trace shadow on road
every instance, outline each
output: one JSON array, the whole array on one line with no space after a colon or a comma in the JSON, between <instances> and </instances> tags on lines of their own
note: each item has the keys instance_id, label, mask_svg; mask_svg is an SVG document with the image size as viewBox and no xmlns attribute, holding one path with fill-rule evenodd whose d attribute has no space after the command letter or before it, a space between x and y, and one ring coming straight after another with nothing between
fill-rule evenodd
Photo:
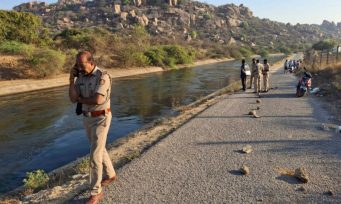
<instances>
[{"instance_id":1,"label":"shadow on road","mask_svg":"<svg viewBox=\"0 0 341 204\"><path fill-rule=\"evenodd\" d=\"M237 176L242 176L244 175L240 172L242 171L236 170L232 170L228 172L231 174Z\"/></svg>"},{"instance_id":2,"label":"shadow on road","mask_svg":"<svg viewBox=\"0 0 341 204\"><path fill-rule=\"evenodd\" d=\"M286 182L290 184L301 184L301 182L300 182L295 178L291 176L286 175L282 175L277 177L276 178L276 179Z\"/></svg>"},{"instance_id":3,"label":"shadow on road","mask_svg":"<svg viewBox=\"0 0 341 204\"><path fill-rule=\"evenodd\" d=\"M261 94L261 98L296 98L296 97L295 93L290 93L276 94L269 93L265 94Z\"/></svg>"}]
</instances>

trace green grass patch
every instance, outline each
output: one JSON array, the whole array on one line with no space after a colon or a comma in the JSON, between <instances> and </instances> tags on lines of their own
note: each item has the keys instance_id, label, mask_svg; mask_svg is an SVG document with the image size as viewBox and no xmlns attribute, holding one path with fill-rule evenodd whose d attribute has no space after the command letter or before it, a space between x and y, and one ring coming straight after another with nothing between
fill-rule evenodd
<instances>
[{"instance_id":1,"label":"green grass patch","mask_svg":"<svg viewBox=\"0 0 341 204\"><path fill-rule=\"evenodd\" d=\"M129 161L135 160L134 159L139 157L141 154L140 152L136 150L137 151L134 151L127 156L126 159Z\"/></svg>"}]
</instances>

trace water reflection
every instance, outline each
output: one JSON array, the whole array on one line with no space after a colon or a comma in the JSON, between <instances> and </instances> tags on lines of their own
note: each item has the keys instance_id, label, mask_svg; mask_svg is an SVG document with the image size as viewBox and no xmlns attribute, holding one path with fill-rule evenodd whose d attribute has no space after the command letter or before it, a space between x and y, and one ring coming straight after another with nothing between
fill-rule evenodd
<instances>
[{"instance_id":1,"label":"water reflection","mask_svg":"<svg viewBox=\"0 0 341 204\"><path fill-rule=\"evenodd\" d=\"M67 87L38 91L12 96L1 97L0 104L0 152L0 185L0 192L4 192L20 185L26 172L38 169L52 170L88 153L89 149L82 123L81 117L77 117L74 113L74 105L71 105L68 99L68 91ZM172 114L172 110L176 107L188 104L227 85L232 81L239 78L239 60L211 65L207 65L192 69L184 69L122 78L113 80L111 103L113 116L112 123L107 142L111 142L140 128L151 121L163 115Z\"/></svg>"}]
</instances>

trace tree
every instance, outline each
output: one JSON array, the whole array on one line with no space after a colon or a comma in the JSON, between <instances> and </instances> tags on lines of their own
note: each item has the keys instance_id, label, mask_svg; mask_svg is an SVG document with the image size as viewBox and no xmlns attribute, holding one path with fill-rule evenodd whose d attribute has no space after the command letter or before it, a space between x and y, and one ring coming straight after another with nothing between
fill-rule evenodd
<instances>
[{"instance_id":1,"label":"tree","mask_svg":"<svg viewBox=\"0 0 341 204\"><path fill-rule=\"evenodd\" d=\"M26 13L13 11L0 11L0 40L12 40L27 43L36 43L40 41L40 31L42 30L41 19L37 16L30 13Z\"/></svg>"},{"instance_id":2,"label":"tree","mask_svg":"<svg viewBox=\"0 0 341 204\"><path fill-rule=\"evenodd\" d=\"M323 50L328 50L328 51L335 47L336 43L335 41L329 39L327 40L323 40L316 43L312 46L313 49L322 51Z\"/></svg>"}]
</instances>

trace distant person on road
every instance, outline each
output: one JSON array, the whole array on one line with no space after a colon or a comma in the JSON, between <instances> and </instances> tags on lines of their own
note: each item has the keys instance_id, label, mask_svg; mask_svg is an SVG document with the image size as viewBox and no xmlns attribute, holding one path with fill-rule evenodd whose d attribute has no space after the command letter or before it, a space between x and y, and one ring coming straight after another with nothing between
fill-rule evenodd
<instances>
[{"instance_id":1,"label":"distant person on road","mask_svg":"<svg viewBox=\"0 0 341 204\"><path fill-rule=\"evenodd\" d=\"M263 92L268 92L269 90L269 76L270 66L267 61L267 59L264 59L263 64L262 74L263 76Z\"/></svg>"},{"instance_id":2,"label":"distant person on road","mask_svg":"<svg viewBox=\"0 0 341 204\"><path fill-rule=\"evenodd\" d=\"M256 61L256 68L257 69L253 70L254 80L253 78L254 82L254 93L259 93L261 89L261 74L263 69L263 65L260 62L258 58Z\"/></svg>"},{"instance_id":3,"label":"distant person on road","mask_svg":"<svg viewBox=\"0 0 341 204\"><path fill-rule=\"evenodd\" d=\"M289 66L289 63L287 59L286 59L284 63L284 74L287 74Z\"/></svg>"},{"instance_id":4,"label":"distant person on road","mask_svg":"<svg viewBox=\"0 0 341 204\"><path fill-rule=\"evenodd\" d=\"M245 63L245 59L242 60L241 71L241 76L240 74L242 85L243 91L246 91L246 87L247 73L246 74L247 70L247 64Z\"/></svg>"},{"instance_id":5,"label":"distant person on road","mask_svg":"<svg viewBox=\"0 0 341 204\"><path fill-rule=\"evenodd\" d=\"M96 66L92 54L86 51L84 51L77 54L75 67L70 70L70 76L69 95L71 102L82 104L81 110L77 110L77 114L83 114L83 123L85 127L88 139L90 143L90 179L91 195L87 203L88 204L98 203L104 196L102 188L112 182L116 179L116 174L108 153L105 147L112 116L110 109L111 79L110 75Z\"/></svg>"},{"instance_id":6,"label":"distant person on road","mask_svg":"<svg viewBox=\"0 0 341 204\"><path fill-rule=\"evenodd\" d=\"M300 66L300 60L297 60L296 63L296 69L299 70Z\"/></svg>"},{"instance_id":7,"label":"distant person on road","mask_svg":"<svg viewBox=\"0 0 341 204\"><path fill-rule=\"evenodd\" d=\"M252 60L251 70L250 83L249 89L252 89L252 84L254 77L254 75L253 75L255 71L257 68L256 64L256 60L254 57Z\"/></svg>"}]
</instances>

